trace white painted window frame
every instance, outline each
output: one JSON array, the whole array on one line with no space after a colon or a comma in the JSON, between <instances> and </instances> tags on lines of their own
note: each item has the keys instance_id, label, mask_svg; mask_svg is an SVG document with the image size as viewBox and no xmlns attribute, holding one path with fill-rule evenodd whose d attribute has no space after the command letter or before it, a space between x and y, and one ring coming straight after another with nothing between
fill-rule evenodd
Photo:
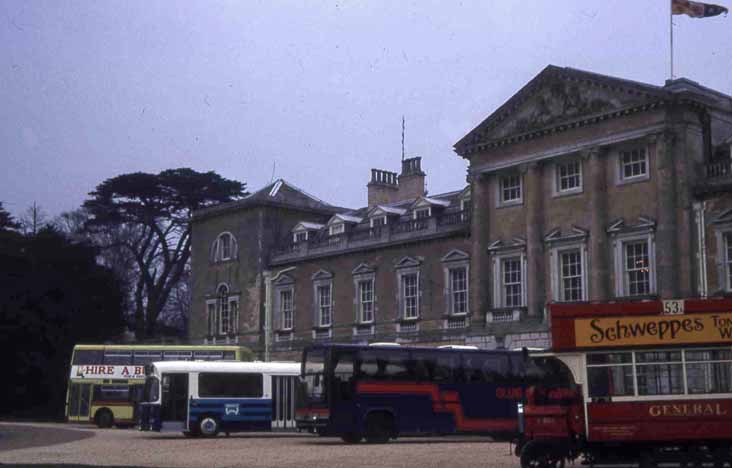
<instances>
[{"instance_id":1,"label":"white painted window frame","mask_svg":"<svg viewBox=\"0 0 732 468\"><path fill-rule=\"evenodd\" d=\"M493 255L493 304L494 308L522 308L526 307L527 299L527 279L526 274L527 264L526 253L524 249L516 250L504 251ZM504 301L503 266L503 261L507 259L516 257L520 258L521 274L521 304L516 306L507 306Z\"/></svg>"},{"instance_id":2,"label":"white painted window frame","mask_svg":"<svg viewBox=\"0 0 732 468\"><path fill-rule=\"evenodd\" d=\"M238 254L238 243L235 236L230 231L224 231L217 236L212 246L212 253L211 257L213 262L221 262L231 260L237 258ZM222 241L223 237L228 237L229 241L229 256L224 256L223 252Z\"/></svg>"},{"instance_id":3,"label":"white painted window frame","mask_svg":"<svg viewBox=\"0 0 732 468\"><path fill-rule=\"evenodd\" d=\"M218 336L217 308L218 298L211 299L206 299L206 310L207 326L208 336Z\"/></svg>"},{"instance_id":4,"label":"white painted window frame","mask_svg":"<svg viewBox=\"0 0 732 468\"><path fill-rule=\"evenodd\" d=\"M397 272L399 288L400 319L406 321L419 320L421 313L421 304L420 273L419 268L406 268ZM414 297L416 301L415 315L407 316L407 302L405 278L411 276L415 277L416 283L416 293Z\"/></svg>"},{"instance_id":5,"label":"white painted window frame","mask_svg":"<svg viewBox=\"0 0 732 468\"><path fill-rule=\"evenodd\" d=\"M727 240L727 235L732 236L732 225L724 225L715 229L715 233L717 249L717 254L716 259L717 265L719 289L728 292L732 292L732 283L730 279L730 270L732 267L732 258L727 258L727 249L728 245Z\"/></svg>"},{"instance_id":6,"label":"white painted window frame","mask_svg":"<svg viewBox=\"0 0 732 468\"><path fill-rule=\"evenodd\" d=\"M584 181L583 174L583 162L581 158L573 158L557 161L553 166L554 173L553 177L554 181L553 188L554 186L553 196L561 196L577 194L583 192L583 185ZM579 171L577 175L579 179L579 186L567 189L561 189L561 167L575 164L579 167Z\"/></svg>"},{"instance_id":7,"label":"white painted window frame","mask_svg":"<svg viewBox=\"0 0 732 468\"><path fill-rule=\"evenodd\" d=\"M414 220L421 219L425 219L431 217L432 215L431 207L429 206L426 207L422 206L414 209L413 214L413 218ZM425 211L427 212L427 216L420 218L418 217L418 213L423 212Z\"/></svg>"},{"instance_id":8,"label":"white painted window frame","mask_svg":"<svg viewBox=\"0 0 732 468\"><path fill-rule=\"evenodd\" d=\"M293 286L285 286L283 287L278 287L275 292L276 293L277 305L281 322L277 328L278 330L289 331L294 329L295 315L295 294ZM283 301L283 293L290 293L289 326L286 314L287 310L284 306L286 301Z\"/></svg>"},{"instance_id":9,"label":"white painted window frame","mask_svg":"<svg viewBox=\"0 0 732 468\"><path fill-rule=\"evenodd\" d=\"M446 274L446 285L448 292L448 299L447 303L448 309L448 315L452 317L460 317L468 314L470 302L470 287L469 264L468 262L462 262L445 266ZM465 312L455 312L455 296L456 292L454 289L452 271L462 270L465 274Z\"/></svg>"},{"instance_id":10,"label":"white painted window frame","mask_svg":"<svg viewBox=\"0 0 732 468\"><path fill-rule=\"evenodd\" d=\"M571 251L577 251L580 253L581 279L582 284L580 301L584 301L588 300L588 261L587 246L586 242L580 242L578 243L570 243L554 246L550 249L551 285L554 300L558 302L571 302L564 297L562 281L561 258L561 254Z\"/></svg>"},{"instance_id":11,"label":"white painted window frame","mask_svg":"<svg viewBox=\"0 0 732 468\"><path fill-rule=\"evenodd\" d=\"M645 181L650 179L650 153L648 145L642 144L635 145L627 145L619 147L613 152L616 160L616 177L617 185L622 185L636 182ZM633 152L634 150L643 151L644 155L645 173L633 176L627 177L624 176L624 170L623 153Z\"/></svg>"},{"instance_id":12,"label":"white painted window frame","mask_svg":"<svg viewBox=\"0 0 732 468\"><path fill-rule=\"evenodd\" d=\"M519 171L514 173L503 174L498 176L496 186L497 194L496 198L497 202L497 207L502 207L519 205L523 204L524 187L523 176ZM504 200L504 183L507 179L515 177L518 179L519 198Z\"/></svg>"},{"instance_id":13,"label":"white painted window frame","mask_svg":"<svg viewBox=\"0 0 732 468\"><path fill-rule=\"evenodd\" d=\"M376 301L375 286L375 276L371 275L367 275L355 279L356 285L356 296L358 311L358 324L370 324L374 323L375 317L375 305ZM361 283L371 283L371 318L368 320L364 320L364 308L363 304L368 303L368 301L364 302L362 296Z\"/></svg>"},{"instance_id":14,"label":"white painted window frame","mask_svg":"<svg viewBox=\"0 0 732 468\"><path fill-rule=\"evenodd\" d=\"M381 226L384 226L388 224L388 219L386 215L380 215L382 216L377 216L370 218L370 228L379 227L377 224L375 227L375 222L378 220L383 220L383 224L380 225Z\"/></svg>"},{"instance_id":15,"label":"white painted window frame","mask_svg":"<svg viewBox=\"0 0 732 468\"><path fill-rule=\"evenodd\" d=\"M329 235L334 236L334 235L343 234L345 231L345 223L335 223L330 226L329 227Z\"/></svg>"},{"instance_id":16,"label":"white painted window frame","mask_svg":"<svg viewBox=\"0 0 732 468\"><path fill-rule=\"evenodd\" d=\"M295 231L293 234L293 242L296 243L308 241L309 233L307 230L298 230L300 231ZM304 234L304 239L302 239L298 240L298 235L301 235Z\"/></svg>"},{"instance_id":17,"label":"white painted window frame","mask_svg":"<svg viewBox=\"0 0 732 468\"><path fill-rule=\"evenodd\" d=\"M648 246L649 266L649 290L648 295L654 295L657 291L657 273L655 239L655 233L651 231L646 232L640 232L616 234L612 242L615 278L615 294L617 298L636 297L643 297L647 295L638 295L630 296L626 282L625 257L625 244L641 241L646 241Z\"/></svg>"},{"instance_id":18,"label":"white painted window frame","mask_svg":"<svg viewBox=\"0 0 732 468\"><path fill-rule=\"evenodd\" d=\"M333 322L334 301L333 300L333 284L332 280L318 280L314 282L314 305L316 309L316 314L317 320L316 327L321 328L327 328L332 326ZM328 289L328 303L324 305L321 301L321 289ZM323 321L324 315L324 309L328 309L329 320L327 323Z\"/></svg>"}]
</instances>

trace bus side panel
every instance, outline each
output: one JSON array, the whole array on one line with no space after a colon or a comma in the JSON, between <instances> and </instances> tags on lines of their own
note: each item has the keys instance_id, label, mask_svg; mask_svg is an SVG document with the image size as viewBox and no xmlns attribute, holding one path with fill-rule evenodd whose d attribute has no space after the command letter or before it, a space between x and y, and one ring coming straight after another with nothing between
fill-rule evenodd
<instances>
[{"instance_id":1,"label":"bus side panel","mask_svg":"<svg viewBox=\"0 0 732 468\"><path fill-rule=\"evenodd\" d=\"M681 437L690 440L717 439L732 439L732 399L701 399L699 400L671 400L636 402L620 402L592 403L587 404L589 428L589 439L593 441L664 441L677 440Z\"/></svg>"},{"instance_id":2,"label":"bus side panel","mask_svg":"<svg viewBox=\"0 0 732 468\"><path fill-rule=\"evenodd\" d=\"M272 400L268 398L264 399L254 398L200 398L191 400L190 405L189 428L197 427L202 417L207 415L216 417L220 422L222 431L271 431L272 411Z\"/></svg>"},{"instance_id":3,"label":"bus side panel","mask_svg":"<svg viewBox=\"0 0 732 468\"><path fill-rule=\"evenodd\" d=\"M505 392L494 385L468 384L447 384L443 385L422 383L360 382L357 387L362 418L367 417L368 412L382 410L390 412L395 416L397 427L400 433L430 432L447 434L459 432L492 433L515 432L517 428L516 401L512 398L498 399L495 395ZM511 394L520 397L521 390L510 389Z\"/></svg>"},{"instance_id":4,"label":"bus side panel","mask_svg":"<svg viewBox=\"0 0 732 468\"><path fill-rule=\"evenodd\" d=\"M401 390L397 385L380 383L363 387L367 389L359 393L357 400L357 406L360 410L361 432L365 429L364 425L369 413L383 411L393 415L398 432L402 434L417 433L454 433L454 422L448 414L434 412L434 402L427 392L417 393ZM335 429L339 433L351 430L350 426ZM374 385L380 386L381 391L376 394Z\"/></svg>"},{"instance_id":5,"label":"bus side panel","mask_svg":"<svg viewBox=\"0 0 732 468\"><path fill-rule=\"evenodd\" d=\"M524 389L517 385L501 385L493 383L465 383L463 384L453 384L441 386L442 390L443 400L453 392L458 398L453 405L455 409L453 412L458 420L458 432L516 432L518 427L517 410L517 404L523 397Z\"/></svg>"}]
</instances>

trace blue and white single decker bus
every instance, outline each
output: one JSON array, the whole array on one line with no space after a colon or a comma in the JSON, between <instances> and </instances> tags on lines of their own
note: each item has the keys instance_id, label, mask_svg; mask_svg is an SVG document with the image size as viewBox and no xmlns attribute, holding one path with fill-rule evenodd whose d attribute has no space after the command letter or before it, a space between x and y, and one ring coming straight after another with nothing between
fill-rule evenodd
<instances>
[{"instance_id":1,"label":"blue and white single decker bus","mask_svg":"<svg viewBox=\"0 0 732 468\"><path fill-rule=\"evenodd\" d=\"M292 362L214 362L192 361L167 361L153 363L146 367L146 378L144 390L144 401L140 406L140 431L182 431L184 435L214 437L220 432L263 431L295 429L294 413L295 395L301 364Z\"/></svg>"}]
</instances>

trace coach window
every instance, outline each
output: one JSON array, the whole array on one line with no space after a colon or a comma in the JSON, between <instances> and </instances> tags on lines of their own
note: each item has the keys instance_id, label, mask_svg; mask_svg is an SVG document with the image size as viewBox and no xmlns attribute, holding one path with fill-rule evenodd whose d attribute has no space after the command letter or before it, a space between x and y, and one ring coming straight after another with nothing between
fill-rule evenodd
<instances>
[{"instance_id":1,"label":"coach window","mask_svg":"<svg viewBox=\"0 0 732 468\"><path fill-rule=\"evenodd\" d=\"M334 363L333 378L333 387L337 398L341 400L351 400L353 395L354 357L355 350L339 350L335 348L332 350Z\"/></svg>"},{"instance_id":2,"label":"coach window","mask_svg":"<svg viewBox=\"0 0 732 468\"><path fill-rule=\"evenodd\" d=\"M463 356L463 365L462 367L464 380L468 382L479 382L496 383L503 382L507 377L509 373L509 363L508 356L504 354L467 354Z\"/></svg>"},{"instance_id":3,"label":"coach window","mask_svg":"<svg viewBox=\"0 0 732 468\"><path fill-rule=\"evenodd\" d=\"M162 360L162 353L159 351L135 351L134 356L134 365L143 365Z\"/></svg>"},{"instance_id":4,"label":"coach window","mask_svg":"<svg viewBox=\"0 0 732 468\"><path fill-rule=\"evenodd\" d=\"M263 378L262 374L220 373L201 373L199 376L199 397L224 398L260 398L263 394Z\"/></svg>"},{"instance_id":5,"label":"coach window","mask_svg":"<svg viewBox=\"0 0 732 468\"><path fill-rule=\"evenodd\" d=\"M623 352L619 353L593 353L587 355L587 367L590 397L633 396L635 392L633 374L633 361L631 352Z\"/></svg>"},{"instance_id":6,"label":"coach window","mask_svg":"<svg viewBox=\"0 0 732 468\"><path fill-rule=\"evenodd\" d=\"M75 350L73 358L73 365L88 365L95 364L97 365L103 362L103 355L104 355L102 350Z\"/></svg>"},{"instance_id":7,"label":"coach window","mask_svg":"<svg viewBox=\"0 0 732 468\"><path fill-rule=\"evenodd\" d=\"M685 351L686 372L688 394L694 394L717 393L729 393L732 389L732 350L728 349L708 349L706 350L689 350Z\"/></svg>"},{"instance_id":8,"label":"coach window","mask_svg":"<svg viewBox=\"0 0 732 468\"><path fill-rule=\"evenodd\" d=\"M106 351L104 355L104 365L132 365L132 351Z\"/></svg>"},{"instance_id":9,"label":"coach window","mask_svg":"<svg viewBox=\"0 0 732 468\"><path fill-rule=\"evenodd\" d=\"M639 395L653 395L684 394L683 368L681 356L681 351L649 351L647 352L636 352L636 369Z\"/></svg>"}]
</instances>

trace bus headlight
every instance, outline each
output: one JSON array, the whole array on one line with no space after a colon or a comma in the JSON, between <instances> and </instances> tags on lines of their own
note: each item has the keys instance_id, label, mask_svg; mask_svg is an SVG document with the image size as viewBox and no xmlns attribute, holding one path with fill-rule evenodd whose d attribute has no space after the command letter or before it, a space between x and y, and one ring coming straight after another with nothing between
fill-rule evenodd
<instances>
[{"instance_id":1,"label":"bus headlight","mask_svg":"<svg viewBox=\"0 0 732 468\"><path fill-rule=\"evenodd\" d=\"M524 431L524 407L523 403L518 403L517 405L518 429L519 433L523 433Z\"/></svg>"}]
</instances>

